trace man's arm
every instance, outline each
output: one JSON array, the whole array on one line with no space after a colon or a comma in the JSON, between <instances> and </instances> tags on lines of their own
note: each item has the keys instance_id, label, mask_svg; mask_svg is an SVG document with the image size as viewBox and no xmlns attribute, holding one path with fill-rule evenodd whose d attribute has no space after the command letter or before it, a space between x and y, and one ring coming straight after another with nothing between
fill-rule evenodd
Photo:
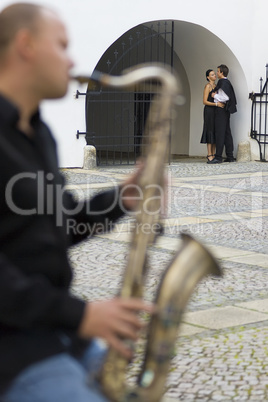
<instances>
[{"instance_id":1,"label":"man's arm","mask_svg":"<svg viewBox=\"0 0 268 402\"><path fill-rule=\"evenodd\" d=\"M218 92L214 93L212 93L212 97L214 98L214 102L217 102L226 103L229 99L228 95L221 89L219 89Z\"/></svg>"},{"instance_id":2,"label":"man's arm","mask_svg":"<svg viewBox=\"0 0 268 402\"><path fill-rule=\"evenodd\" d=\"M67 289L59 289L55 287L48 281L44 275L38 274L28 276L23 273L2 254L0 254L0 321L2 326L12 327L18 329L28 329L40 327L70 329L74 330L77 329L84 313L85 303L77 299L69 294Z\"/></svg>"},{"instance_id":3,"label":"man's arm","mask_svg":"<svg viewBox=\"0 0 268 402\"><path fill-rule=\"evenodd\" d=\"M140 330L144 325L137 315L142 309L150 313L154 311L153 307L139 299L125 299L117 298L100 302L87 303L71 296L67 290L61 290L51 285L43 275L36 274L29 277L20 272L4 255L0 253L0 319L1 327L12 328L19 330L28 330L42 328L68 330L76 331L78 336L84 339L89 339L93 337L101 337L110 345L127 358L131 358L132 352L125 344L122 338L136 340Z\"/></svg>"},{"instance_id":4,"label":"man's arm","mask_svg":"<svg viewBox=\"0 0 268 402\"><path fill-rule=\"evenodd\" d=\"M91 199L80 202L75 201L71 194L66 194L67 202L70 210L79 211L77 213L67 216L66 224L68 233L71 239L71 243L74 244L94 234L108 231L112 229L115 222L127 213L135 208L142 194L140 194L138 184L140 176L145 166L141 163L140 164L133 174L128 177L121 185L117 186L110 190L98 194ZM76 230L82 226L84 230L82 231Z\"/></svg>"}]
</instances>

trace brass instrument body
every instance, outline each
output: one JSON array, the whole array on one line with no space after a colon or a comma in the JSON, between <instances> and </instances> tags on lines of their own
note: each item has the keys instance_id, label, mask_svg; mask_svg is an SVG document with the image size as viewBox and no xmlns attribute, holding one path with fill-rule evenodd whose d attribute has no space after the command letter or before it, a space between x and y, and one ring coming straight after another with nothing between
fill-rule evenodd
<instances>
[{"instance_id":1,"label":"brass instrument body","mask_svg":"<svg viewBox=\"0 0 268 402\"><path fill-rule=\"evenodd\" d=\"M147 336L147 344L144 361L136 386L130 387L126 385L125 377L129 362L116 351L110 347L100 377L101 386L108 399L115 402L159 402L162 396L172 354L184 308L196 285L205 275L210 274L220 275L221 271L216 261L203 246L188 235L182 235L182 245L167 268L162 278L155 301L157 312L151 319ZM132 88L150 79L158 80L160 84L157 95L151 105L145 128L145 138L149 138L149 142L146 146L146 155L144 171L140 179L139 186L142 196L138 203L135 213L136 226L133 230L128 259L119 296L127 298L132 297L143 297L143 288L147 267L146 263L148 247L153 244L157 235L157 231L153 229L160 224L161 210L161 188L164 192L164 174L171 124L174 113L173 109L178 95L178 82L175 76L164 67L160 65L142 65L118 77L111 76L97 72L91 77L74 77L81 83L87 82L92 87L97 83L106 86L121 88ZM151 230L141 230L145 227Z\"/></svg>"}]
</instances>

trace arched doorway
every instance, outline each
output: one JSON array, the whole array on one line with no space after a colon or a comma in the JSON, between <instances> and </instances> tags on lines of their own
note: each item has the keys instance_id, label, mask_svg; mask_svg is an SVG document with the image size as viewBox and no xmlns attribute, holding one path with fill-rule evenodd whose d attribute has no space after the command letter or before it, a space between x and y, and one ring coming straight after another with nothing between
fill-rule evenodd
<instances>
[{"instance_id":1,"label":"arched doorway","mask_svg":"<svg viewBox=\"0 0 268 402\"><path fill-rule=\"evenodd\" d=\"M87 144L96 146L98 164L129 164L134 163L141 153L143 130L150 104L154 94L148 89L148 83L146 89L128 92L104 88L97 90L88 90L86 97L86 108ZM110 46L103 55L96 66L96 70L118 76L124 70L137 64L159 62L177 70L184 70L174 50L174 21L158 21L139 25L129 30ZM169 154L172 155L172 140L170 135Z\"/></svg>"},{"instance_id":2,"label":"arched doorway","mask_svg":"<svg viewBox=\"0 0 268 402\"><path fill-rule=\"evenodd\" d=\"M205 71L209 68L216 69L219 64L227 64L230 69L229 77L233 84L236 92L238 103L238 113L232 116L231 122L236 149L238 142L247 139L250 129L250 109L251 105L248 99L248 87L244 72L237 58L226 44L217 36L206 28L186 21L164 21L148 22L130 29L112 44L105 52L96 65L96 69L116 75L126 68L144 62L160 61L171 66L176 72L180 79L181 91L185 99L185 104L177 108L177 121L172 130L170 144L170 159L179 155L199 156L206 155L206 147L200 143L203 120L203 106L202 99L205 82ZM96 145L99 164L133 163L139 154L140 138L152 93L118 93L104 90L100 92L87 93L86 108L87 143Z\"/></svg>"}]
</instances>

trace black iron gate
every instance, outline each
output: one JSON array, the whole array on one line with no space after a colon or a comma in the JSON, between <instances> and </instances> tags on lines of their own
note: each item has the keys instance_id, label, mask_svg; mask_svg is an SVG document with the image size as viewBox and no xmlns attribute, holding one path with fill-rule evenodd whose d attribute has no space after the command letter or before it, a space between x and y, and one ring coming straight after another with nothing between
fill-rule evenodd
<instances>
[{"instance_id":1,"label":"black iron gate","mask_svg":"<svg viewBox=\"0 0 268 402\"><path fill-rule=\"evenodd\" d=\"M249 97L252 101L251 124L251 138L255 139L258 142L260 154L260 161L266 162L266 158L268 139L268 129L267 125L268 121L268 63L266 66L266 79L264 85L262 77L260 80L260 93L250 93Z\"/></svg>"},{"instance_id":2,"label":"black iron gate","mask_svg":"<svg viewBox=\"0 0 268 402\"><path fill-rule=\"evenodd\" d=\"M151 87L147 82L146 89L137 91L128 92L104 88L97 90L89 90L85 93L86 97L86 133L77 132L77 138L81 134L85 134L87 144L96 146L98 165L134 164L142 149L142 141L144 125L153 95L152 91L147 89ZM124 70L140 63L159 62L173 67L174 31L174 21L159 21L154 23L142 24L130 30L113 43L103 56L97 65L96 70L117 76Z\"/></svg>"}]
</instances>

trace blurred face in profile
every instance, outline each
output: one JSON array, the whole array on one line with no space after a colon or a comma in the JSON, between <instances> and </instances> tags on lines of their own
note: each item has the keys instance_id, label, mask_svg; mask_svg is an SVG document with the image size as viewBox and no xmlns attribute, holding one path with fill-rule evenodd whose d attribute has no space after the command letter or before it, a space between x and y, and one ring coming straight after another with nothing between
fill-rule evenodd
<instances>
[{"instance_id":1,"label":"blurred face in profile","mask_svg":"<svg viewBox=\"0 0 268 402\"><path fill-rule=\"evenodd\" d=\"M32 35L33 55L32 64L35 83L35 88L40 96L40 98L47 99L59 98L66 94L70 77L70 70L73 66L73 63L68 54L68 39L66 29L63 23L54 13L45 9L41 11L40 16L37 21L37 25L38 29Z\"/></svg>"}]
</instances>

